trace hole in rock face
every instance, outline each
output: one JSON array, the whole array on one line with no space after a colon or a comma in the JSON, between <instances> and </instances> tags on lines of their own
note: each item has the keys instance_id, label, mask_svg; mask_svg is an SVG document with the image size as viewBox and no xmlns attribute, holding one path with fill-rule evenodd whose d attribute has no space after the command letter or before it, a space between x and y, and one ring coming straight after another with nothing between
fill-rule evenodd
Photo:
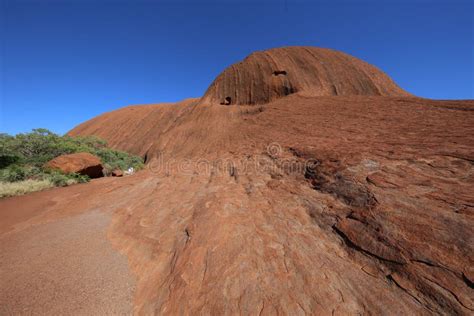
<instances>
[{"instance_id":1,"label":"hole in rock face","mask_svg":"<svg viewBox=\"0 0 474 316\"><path fill-rule=\"evenodd\" d=\"M287 74L288 73L284 70L277 70L273 72L273 75L276 76L282 75L286 76Z\"/></svg>"},{"instance_id":2,"label":"hole in rock face","mask_svg":"<svg viewBox=\"0 0 474 316\"><path fill-rule=\"evenodd\" d=\"M230 105L231 103L231 97L227 97L224 99L225 100L221 102L221 105Z\"/></svg>"}]
</instances>

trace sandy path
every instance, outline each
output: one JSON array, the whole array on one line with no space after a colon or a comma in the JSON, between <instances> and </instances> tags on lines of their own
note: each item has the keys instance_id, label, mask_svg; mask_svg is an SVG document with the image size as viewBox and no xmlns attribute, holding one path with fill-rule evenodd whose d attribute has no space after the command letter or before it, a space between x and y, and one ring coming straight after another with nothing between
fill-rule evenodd
<instances>
[{"instance_id":1,"label":"sandy path","mask_svg":"<svg viewBox=\"0 0 474 316\"><path fill-rule=\"evenodd\" d=\"M0 315L123 315L132 313L132 300L135 282L129 271L126 257L114 250L106 236L107 229L110 222L110 215L97 211L92 211L52 222L36 225L21 231L5 235L0 240Z\"/></svg>"}]
</instances>

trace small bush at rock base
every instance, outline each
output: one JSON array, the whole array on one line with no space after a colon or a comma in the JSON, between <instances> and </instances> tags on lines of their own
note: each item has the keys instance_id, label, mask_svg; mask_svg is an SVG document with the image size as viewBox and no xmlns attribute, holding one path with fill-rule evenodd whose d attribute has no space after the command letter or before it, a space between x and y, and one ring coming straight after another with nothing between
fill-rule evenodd
<instances>
[{"instance_id":1,"label":"small bush at rock base","mask_svg":"<svg viewBox=\"0 0 474 316\"><path fill-rule=\"evenodd\" d=\"M39 129L34 129L29 133L20 134L13 136L6 134L0 134L0 182L4 185L8 183L22 182L23 184L19 187L26 185L29 189L22 190L18 189L18 192L26 192L34 187L39 188L47 182L55 186L64 186L76 183L80 183L89 181L89 177L73 173L69 174L64 174L58 171L48 169L44 167L45 163L58 156L80 152L87 152L97 156L100 158L104 167L104 174L108 175L115 169L126 170L132 166L136 171L144 167L143 158L120 151L109 148L104 140L94 136L79 137L61 136L54 133L46 129Z\"/></svg>"}]
</instances>

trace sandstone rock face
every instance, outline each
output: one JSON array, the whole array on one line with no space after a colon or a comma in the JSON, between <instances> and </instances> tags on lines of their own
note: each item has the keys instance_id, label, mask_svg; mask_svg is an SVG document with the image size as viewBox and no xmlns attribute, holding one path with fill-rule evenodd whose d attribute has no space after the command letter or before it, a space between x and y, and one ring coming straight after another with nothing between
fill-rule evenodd
<instances>
[{"instance_id":1,"label":"sandstone rock face","mask_svg":"<svg viewBox=\"0 0 474 316\"><path fill-rule=\"evenodd\" d=\"M347 54L333 50L313 47L283 47L253 53L241 62L233 65L223 71L209 87L203 98L204 101L226 105L237 104L263 104L282 97L298 92L313 96L350 95L410 96L409 94L396 85L389 77L377 68Z\"/></svg>"},{"instance_id":2,"label":"sandstone rock face","mask_svg":"<svg viewBox=\"0 0 474 316\"><path fill-rule=\"evenodd\" d=\"M260 107L225 106L202 100L188 100L180 103L129 107L102 115L77 127L70 134L101 136L118 149L129 150L148 158L145 170L121 179L109 177L83 185L51 190L0 201L0 237L7 236L0 244L2 271L13 271L17 266L7 259L11 252L26 248L19 241L28 239L27 231L64 218L101 211L113 216L106 233L114 247L127 257L130 269L136 278L132 310L139 315L234 315L359 315L472 315L474 309L474 101L439 101L403 96L361 95L313 96L294 92ZM11 279L0 293L0 304L15 314L23 312L21 300L13 294L29 287L20 280ZM33 278L45 278L43 266L51 261L46 251L42 260L23 256L32 263L26 267ZM45 302L61 300L66 307L70 291L61 296L43 292ZM86 302L102 298L100 290L82 293ZM44 306L39 299L27 306L32 313ZM73 247L59 240L54 247Z\"/></svg>"},{"instance_id":3,"label":"sandstone rock face","mask_svg":"<svg viewBox=\"0 0 474 316\"><path fill-rule=\"evenodd\" d=\"M182 118L195 107L200 99L189 99L175 104L168 103L132 106L125 107L111 112L105 113L81 124L67 133L72 136L85 135L95 135L107 141L108 146L125 151L142 157L146 163L158 154L155 148L157 143L161 141L166 133Z\"/></svg>"},{"instance_id":4,"label":"sandstone rock face","mask_svg":"<svg viewBox=\"0 0 474 316\"><path fill-rule=\"evenodd\" d=\"M100 158L89 153L84 152L58 156L47 163L46 166L53 169L57 169L65 173L77 173L88 176L91 178L98 178L103 176L103 167Z\"/></svg>"},{"instance_id":5,"label":"sandstone rock face","mask_svg":"<svg viewBox=\"0 0 474 316\"><path fill-rule=\"evenodd\" d=\"M131 269L138 279L133 303L137 314L300 314L450 314L469 315L473 312L474 220L474 101L438 101L401 97L357 96L302 97L296 94L272 102L261 111L246 111L243 107L176 105L175 122L157 135L148 132L157 129L150 124L150 130L132 132L150 136L145 140L153 144L146 170L122 179L108 178L106 183L64 188L61 201L54 192L41 192L40 204L28 196L19 198L26 212L47 211L44 219L100 209L113 214L114 219L108 233L115 247L128 257ZM141 114L122 119L123 110L117 110L114 131L141 124ZM87 127L117 137L112 132L100 130L100 119ZM119 146L132 141L124 131ZM0 203L0 209L14 209L14 204ZM162 111L161 106L155 106L155 112ZM157 119L156 125L167 124Z\"/></svg>"},{"instance_id":6,"label":"sandstone rock face","mask_svg":"<svg viewBox=\"0 0 474 316\"><path fill-rule=\"evenodd\" d=\"M344 53L329 49L310 47L284 47L253 53L243 61L231 66L222 72L209 87L202 99L189 99L173 104L169 103L131 106L103 114L83 123L68 132L70 136L83 135L95 135L107 140L110 147L130 152L143 157L146 161L157 157L165 145L163 140L171 129L186 122L195 125L191 120L199 120L202 125L201 130L207 128L212 130L215 126L207 126L206 122L214 122L217 117L209 117L210 113L202 109L208 105L263 104L296 93L307 96L349 96L353 95L380 96L412 96L399 87L385 74L374 66ZM191 111L195 113L192 118L188 115ZM222 132L216 128L217 133Z\"/></svg>"}]
</instances>

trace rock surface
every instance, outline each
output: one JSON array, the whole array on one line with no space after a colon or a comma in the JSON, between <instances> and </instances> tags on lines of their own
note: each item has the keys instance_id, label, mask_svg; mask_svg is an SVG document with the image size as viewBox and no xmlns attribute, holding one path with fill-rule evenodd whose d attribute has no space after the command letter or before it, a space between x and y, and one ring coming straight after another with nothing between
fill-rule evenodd
<instances>
[{"instance_id":1,"label":"rock surface","mask_svg":"<svg viewBox=\"0 0 474 316\"><path fill-rule=\"evenodd\" d=\"M176 125L180 118L184 116L195 106L199 99L189 99L175 104L169 103L146 105L130 106L100 115L79 125L69 132L68 134L72 136L85 135L95 135L108 141L108 146L117 149L123 150L142 157L146 163L150 161L157 153L153 148L155 144L159 141L162 135Z\"/></svg>"},{"instance_id":2,"label":"rock surface","mask_svg":"<svg viewBox=\"0 0 474 316\"><path fill-rule=\"evenodd\" d=\"M96 156L89 153L84 152L82 153L77 153L58 156L47 163L46 166L53 169L57 169L65 173L77 173L88 176L91 178L98 178L103 176L103 167L100 159Z\"/></svg>"},{"instance_id":3,"label":"rock surface","mask_svg":"<svg viewBox=\"0 0 474 316\"><path fill-rule=\"evenodd\" d=\"M239 104L263 104L282 97L298 92L314 96L345 95L343 96L356 95L407 96L411 95L399 87L385 74L375 67L344 53L335 50L311 47L282 47L253 53L242 61L229 67L220 74L205 93L203 100L224 105Z\"/></svg>"},{"instance_id":4,"label":"rock surface","mask_svg":"<svg viewBox=\"0 0 474 316\"><path fill-rule=\"evenodd\" d=\"M474 101L436 101L410 97L364 96L314 96L296 93L261 106L226 106L201 100L188 100L181 103L130 107L102 115L75 128L70 134L99 135L117 148L147 156L147 169L128 177L100 179L91 183L47 191L0 201L0 238L27 234L28 229L99 209L113 217L107 234L115 248L125 255L136 280L133 305L135 314L224 314L295 315L312 314L331 315L364 314L409 315L449 314L469 315L474 312L474 148ZM7 296L6 306L15 305L15 298ZM2 239L2 247L14 247L7 239ZM55 280L55 275L41 275L47 279ZM55 247L73 247L59 243ZM24 260L34 260L25 253Z\"/></svg>"},{"instance_id":5,"label":"rock surface","mask_svg":"<svg viewBox=\"0 0 474 316\"><path fill-rule=\"evenodd\" d=\"M115 169L117 170L113 170L111 174L114 177L122 177L123 175L123 171L119 169Z\"/></svg>"}]
</instances>

